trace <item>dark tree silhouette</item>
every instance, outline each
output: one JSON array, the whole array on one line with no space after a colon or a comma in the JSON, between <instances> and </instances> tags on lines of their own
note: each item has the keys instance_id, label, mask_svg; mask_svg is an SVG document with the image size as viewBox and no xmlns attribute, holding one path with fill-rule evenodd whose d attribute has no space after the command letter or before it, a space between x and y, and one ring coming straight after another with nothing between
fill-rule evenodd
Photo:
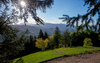
<instances>
[{"instance_id":1,"label":"dark tree silhouette","mask_svg":"<svg viewBox=\"0 0 100 63\"><path fill-rule=\"evenodd\" d=\"M45 32L44 37L44 39L48 38L49 34L48 36L47 32Z\"/></svg>"},{"instance_id":2,"label":"dark tree silhouette","mask_svg":"<svg viewBox=\"0 0 100 63\"><path fill-rule=\"evenodd\" d=\"M27 41L27 43L25 43L25 53L28 54L33 52L34 51L33 46L34 46L33 43L34 43L33 40L33 36L31 34L29 38Z\"/></svg>"},{"instance_id":3,"label":"dark tree silhouette","mask_svg":"<svg viewBox=\"0 0 100 63\"><path fill-rule=\"evenodd\" d=\"M24 49L22 41L21 43L20 40L18 36L17 35L18 30L17 29L13 29L12 27L8 25L8 23L4 21L0 21L0 38L2 38L2 41L0 43L0 61L1 63L5 63L9 60L13 58L13 57L19 53L19 51L23 50Z\"/></svg>"},{"instance_id":4,"label":"dark tree silhouette","mask_svg":"<svg viewBox=\"0 0 100 63\"><path fill-rule=\"evenodd\" d=\"M25 24L26 23L29 15L29 12L33 18L36 22L38 24L43 23L43 20L37 16L37 12L36 14L37 9L39 9L44 12L45 12L46 8L51 8L51 5L53 5L53 0L4 0L0 0L0 9L1 7L0 12L0 17L1 15L4 19L5 17L5 21L12 22L16 21L15 22L19 19L17 18L24 19ZM23 1L27 4L24 6L23 6L19 3L21 3L21 1Z\"/></svg>"},{"instance_id":5,"label":"dark tree silhouette","mask_svg":"<svg viewBox=\"0 0 100 63\"><path fill-rule=\"evenodd\" d=\"M41 28L38 36L38 38L42 38L42 40L44 36L42 31Z\"/></svg>"},{"instance_id":6,"label":"dark tree silhouette","mask_svg":"<svg viewBox=\"0 0 100 63\"><path fill-rule=\"evenodd\" d=\"M62 21L67 21L66 24L67 22L67 26L74 26L75 22L77 24L75 25L79 28L76 30L78 30L82 29L83 31L84 27L88 30L92 29L96 31L99 31L100 33L100 0L84 0L85 3L84 6L87 5L89 5L88 9L86 14L82 15L79 15L79 14L75 17L70 17L67 15L62 15L65 16L59 19L65 19ZM97 14L98 15L97 20L93 20L93 17ZM81 25L78 25L79 21L81 21ZM92 23L92 25L91 26L88 24ZM96 24L94 24L94 21L96 21ZM99 29L96 28L99 26ZM85 21L85 25L84 23Z\"/></svg>"}]
</instances>

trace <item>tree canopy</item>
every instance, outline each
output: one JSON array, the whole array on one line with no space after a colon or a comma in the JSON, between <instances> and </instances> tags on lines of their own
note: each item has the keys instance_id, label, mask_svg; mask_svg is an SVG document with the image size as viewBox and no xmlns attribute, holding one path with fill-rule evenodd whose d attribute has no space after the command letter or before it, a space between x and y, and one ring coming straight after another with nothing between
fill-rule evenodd
<instances>
[{"instance_id":1,"label":"tree canopy","mask_svg":"<svg viewBox=\"0 0 100 63\"><path fill-rule=\"evenodd\" d=\"M3 39L1 40L0 41L0 61L1 63L5 63L9 61L7 60L9 60L18 54L19 52L20 51L24 49L22 41L21 43L20 40L18 36L17 37L18 30L17 29L13 29L10 25L7 25L9 24L4 21L0 21L0 39ZM2 18L1 20L3 20Z\"/></svg>"},{"instance_id":2,"label":"tree canopy","mask_svg":"<svg viewBox=\"0 0 100 63\"><path fill-rule=\"evenodd\" d=\"M82 29L83 30L85 28L88 30L94 29L92 30L99 31L100 32L100 0L84 0L85 3L84 6L87 5L88 5L88 9L86 14L82 15L78 14L77 16L71 17L68 15L62 15L65 17L59 18L64 20L62 21L68 21L66 22L67 26L75 26L75 24L76 22L76 26L79 28L77 28L78 30ZM95 16L98 15L97 19L96 17L97 20L94 20L93 17ZM79 20L81 23L81 25L79 25ZM93 23L96 22L96 24ZM89 24L92 23L92 25ZM99 28L97 28L98 26Z\"/></svg>"},{"instance_id":3,"label":"tree canopy","mask_svg":"<svg viewBox=\"0 0 100 63\"><path fill-rule=\"evenodd\" d=\"M36 22L38 24L43 23L43 20L37 16L36 10L37 11L39 9L44 12L46 11L46 8L50 8L51 6L52 4L53 6L53 0L4 0L0 0L0 16L1 16L6 20L4 21L10 22L14 22L18 21L18 18L23 19L25 23L26 23L29 16L29 12L33 18ZM23 6L19 3L21 3L21 1L23 1L27 4L24 6Z\"/></svg>"},{"instance_id":4,"label":"tree canopy","mask_svg":"<svg viewBox=\"0 0 100 63\"><path fill-rule=\"evenodd\" d=\"M41 28L39 32L38 38L42 38L42 40L44 36Z\"/></svg>"}]
</instances>

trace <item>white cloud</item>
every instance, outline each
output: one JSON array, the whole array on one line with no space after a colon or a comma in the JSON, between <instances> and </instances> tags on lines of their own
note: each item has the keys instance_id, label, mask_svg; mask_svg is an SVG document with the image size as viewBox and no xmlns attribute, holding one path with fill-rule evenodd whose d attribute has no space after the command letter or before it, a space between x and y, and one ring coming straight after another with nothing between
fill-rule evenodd
<instances>
[{"instance_id":1,"label":"white cloud","mask_svg":"<svg viewBox=\"0 0 100 63\"><path fill-rule=\"evenodd\" d=\"M58 19L51 19L49 20L39 17L42 19L43 19L44 23L51 23L58 24L63 23L61 24L66 24L66 22L62 22L62 20ZM31 14L29 14L28 22L25 24L36 24L35 20L32 18ZM20 25L20 24L24 24L24 20L19 20L17 24Z\"/></svg>"}]
</instances>

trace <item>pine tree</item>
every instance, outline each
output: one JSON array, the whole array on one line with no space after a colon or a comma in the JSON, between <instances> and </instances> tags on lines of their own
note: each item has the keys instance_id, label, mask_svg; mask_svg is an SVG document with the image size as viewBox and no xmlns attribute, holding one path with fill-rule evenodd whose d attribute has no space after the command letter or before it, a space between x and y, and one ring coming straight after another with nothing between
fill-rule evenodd
<instances>
[{"instance_id":1,"label":"pine tree","mask_svg":"<svg viewBox=\"0 0 100 63\"><path fill-rule=\"evenodd\" d=\"M35 45L36 40L36 36L35 35L33 39L34 43Z\"/></svg>"},{"instance_id":2,"label":"pine tree","mask_svg":"<svg viewBox=\"0 0 100 63\"><path fill-rule=\"evenodd\" d=\"M40 50L35 46L36 44L35 45L37 37L35 36L34 35L33 42L33 52L36 52Z\"/></svg>"},{"instance_id":3,"label":"pine tree","mask_svg":"<svg viewBox=\"0 0 100 63\"><path fill-rule=\"evenodd\" d=\"M13 29L8 23L4 21L0 21L0 35L3 39L1 43L0 44L0 61L1 63L5 63L15 56L20 52L18 51L22 51L24 49L23 45L24 47L23 42L20 42L20 40L18 36L17 37L18 30L17 29Z\"/></svg>"},{"instance_id":4,"label":"pine tree","mask_svg":"<svg viewBox=\"0 0 100 63\"><path fill-rule=\"evenodd\" d=\"M48 36L47 32L45 32L44 37L44 39L48 38Z\"/></svg>"},{"instance_id":5,"label":"pine tree","mask_svg":"<svg viewBox=\"0 0 100 63\"><path fill-rule=\"evenodd\" d=\"M61 46L68 47L69 44L71 47L71 39L67 30L66 30L62 36L60 40L60 43L63 45Z\"/></svg>"},{"instance_id":6,"label":"pine tree","mask_svg":"<svg viewBox=\"0 0 100 63\"><path fill-rule=\"evenodd\" d=\"M61 36L61 33L58 27L56 27L55 30L54 36L55 48L58 48L59 46L59 42L60 44L59 40Z\"/></svg>"},{"instance_id":7,"label":"pine tree","mask_svg":"<svg viewBox=\"0 0 100 63\"><path fill-rule=\"evenodd\" d=\"M42 31L41 28L38 36L38 38L42 38L42 40L44 36Z\"/></svg>"},{"instance_id":8,"label":"pine tree","mask_svg":"<svg viewBox=\"0 0 100 63\"><path fill-rule=\"evenodd\" d=\"M25 45L25 50L27 53L28 54L33 52L34 51L33 46L33 36L31 34L26 44Z\"/></svg>"}]
</instances>

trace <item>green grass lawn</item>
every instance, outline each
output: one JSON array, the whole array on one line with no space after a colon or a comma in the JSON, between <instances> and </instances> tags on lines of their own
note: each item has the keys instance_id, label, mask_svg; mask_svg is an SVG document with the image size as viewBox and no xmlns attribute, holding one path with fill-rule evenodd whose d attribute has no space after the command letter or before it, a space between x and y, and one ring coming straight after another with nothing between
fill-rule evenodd
<instances>
[{"instance_id":1,"label":"green grass lawn","mask_svg":"<svg viewBox=\"0 0 100 63\"><path fill-rule=\"evenodd\" d=\"M36 53L30 54L22 57L22 59L24 62L25 63L37 63L45 61L59 57L67 55L73 55L86 53L90 51L95 51L100 50L100 47L70 47L66 48L60 48L52 50L41 51ZM15 59L13 63L14 63L20 58L16 58L18 59ZM68 54L58 53L61 52L67 53ZM54 52L53 53L53 51L54 51ZM56 51L56 52L55 53L55 51Z\"/></svg>"}]
</instances>

